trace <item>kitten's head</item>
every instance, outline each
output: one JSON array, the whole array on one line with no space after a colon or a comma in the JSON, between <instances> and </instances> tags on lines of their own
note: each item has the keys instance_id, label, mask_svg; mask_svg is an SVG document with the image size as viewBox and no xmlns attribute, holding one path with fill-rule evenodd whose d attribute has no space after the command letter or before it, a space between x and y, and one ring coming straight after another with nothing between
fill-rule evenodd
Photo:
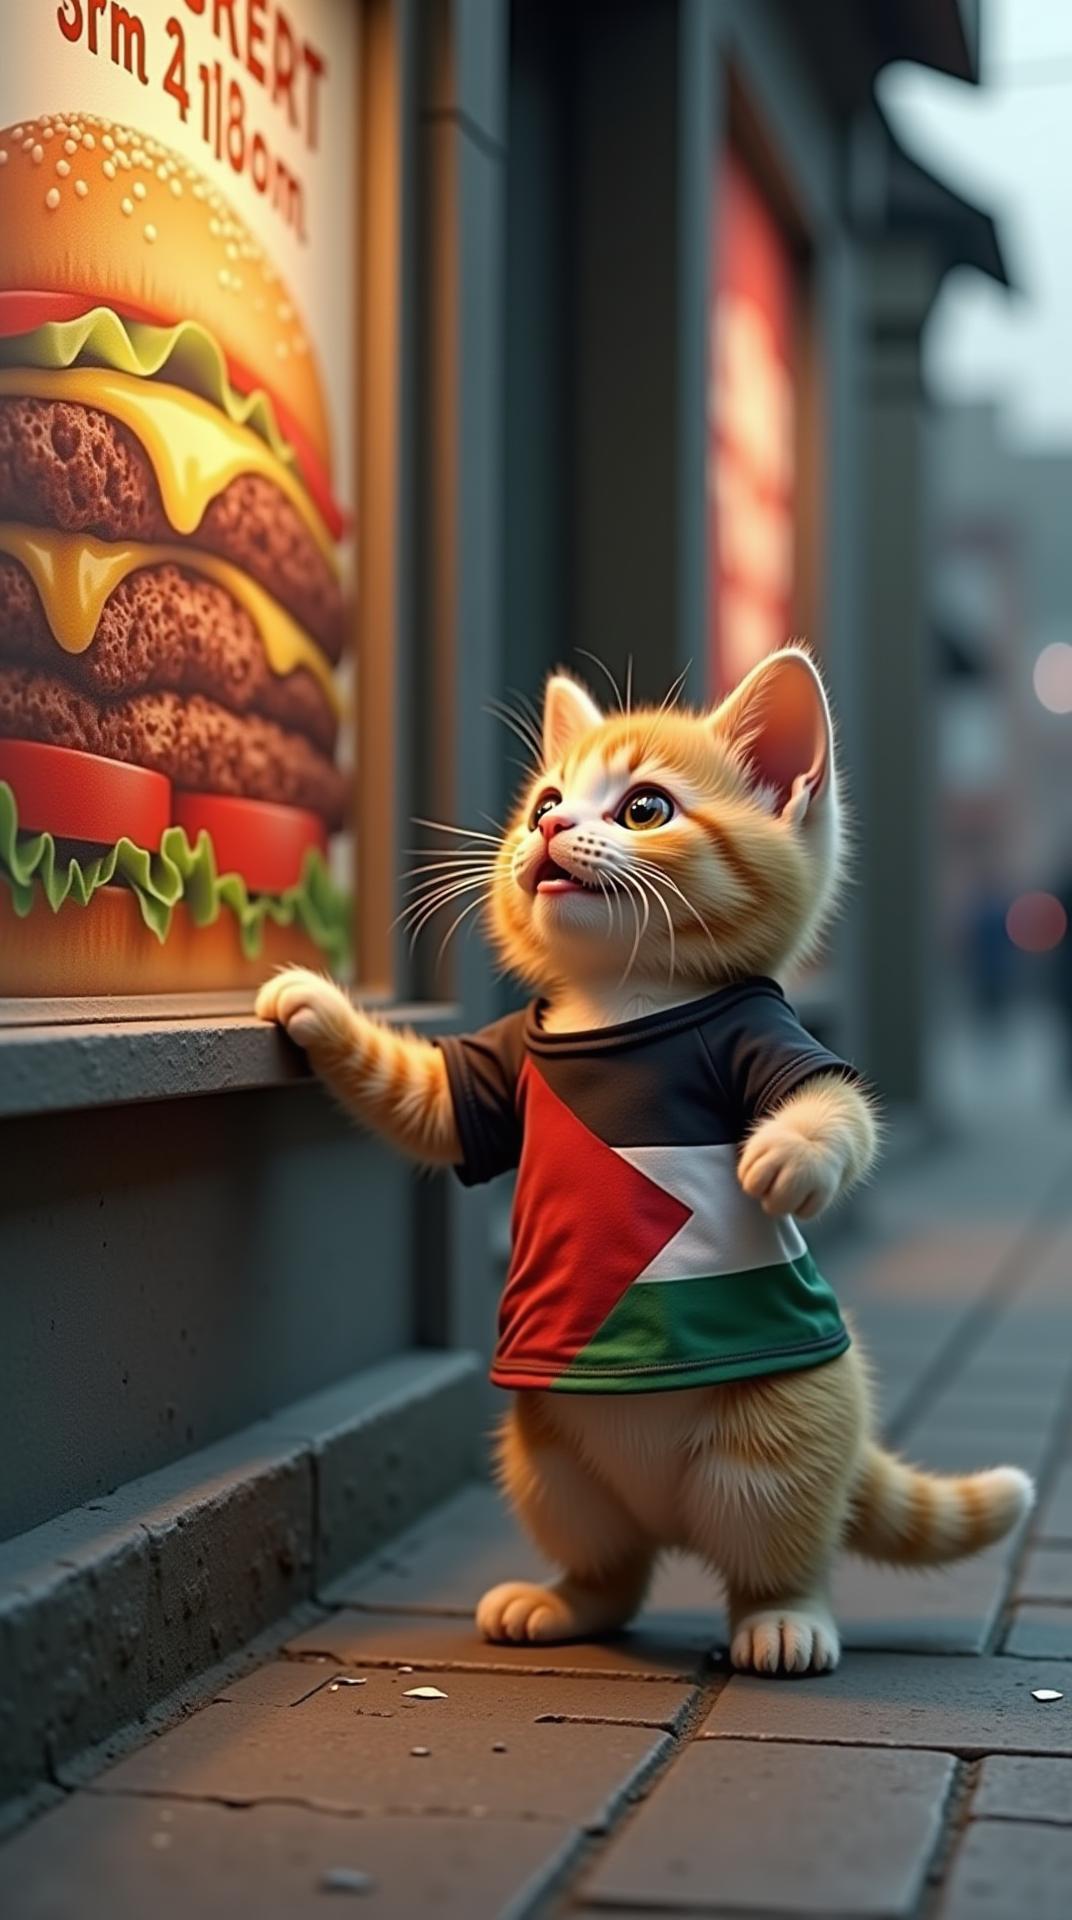
<instances>
[{"instance_id":1,"label":"kitten's head","mask_svg":"<svg viewBox=\"0 0 1072 1920\"><path fill-rule=\"evenodd\" d=\"M632 981L642 988L713 984L752 973L776 973L814 946L831 905L839 873L840 831L831 717L818 672L806 652L792 647L767 657L713 713L641 709L604 715L581 684L563 673L551 676L544 699L542 764L525 789L496 861L490 913L494 937L509 971L542 988L567 980Z\"/></svg>"}]
</instances>

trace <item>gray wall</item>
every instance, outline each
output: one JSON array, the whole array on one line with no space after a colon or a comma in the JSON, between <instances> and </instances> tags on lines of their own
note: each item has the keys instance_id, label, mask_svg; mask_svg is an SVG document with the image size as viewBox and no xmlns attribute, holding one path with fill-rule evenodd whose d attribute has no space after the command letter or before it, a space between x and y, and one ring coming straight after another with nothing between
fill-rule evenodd
<instances>
[{"instance_id":1,"label":"gray wall","mask_svg":"<svg viewBox=\"0 0 1072 1920\"><path fill-rule=\"evenodd\" d=\"M0 1125L0 1237L2 1241L3 1391L0 1397L0 1539L161 1466L411 1343L416 1309L410 1285L415 1175L349 1129L317 1086L304 1086L118 1109L11 1120Z\"/></svg>"}]
</instances>

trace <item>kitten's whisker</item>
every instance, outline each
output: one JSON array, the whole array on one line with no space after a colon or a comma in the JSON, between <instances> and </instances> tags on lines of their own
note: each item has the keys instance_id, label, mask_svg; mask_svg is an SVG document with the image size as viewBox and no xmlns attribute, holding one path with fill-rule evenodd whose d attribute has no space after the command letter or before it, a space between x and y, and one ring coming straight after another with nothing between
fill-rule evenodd
<instances>
[{"instance_id":1,"label":"kitten's whisker","mask_svg":"<svg viewBox=\"0 0 1072 1920\"><path fill-rule=\"evenodd\" d=\"M435 917L435 912L439 911L438 907L423 918L419 923L415 924L411 931L409 941L409 951L411 955L414 951L418 940L425 929ZM481 904L481 896L476 901L470 904L477 905ZM445 905L449 903L441 903Z\"/></svg>"},{"instance_id":2,"label":"kitten's whisker","mask_svg":"<svg viewBox=\"0 0 1072 1920\"><path fill-rule=\"evenodd\" d=\"M540 738L542 752L542 717L534 702L521 690L512 687L507 690L516 703L516 709L522 717L530 722L536 737Z\"/></svg>"},{"instance_id":3,"label":"kitten's whisker","mask_svg":"<svg viewBox=\"0 0 1072 1920\"><path fill-rule=\"evenodd\" d=\"M461 858L483 859L493 863L498 849L484 847L448 849L437 844L429 847L408 847L400 850L414 857Z\"/></svg>"},{"instance_id":4,"label":"kitten's whisker","mask_svg":"<svg viewBox=\"0 0 1072 1920\"><path fill-rule=\"evenodd\" d=\"M659 712L664 713L670 711L677 703L684 688L684 684L691 669L692 661L690 660L672 684L660 705Z\"/></svg>"},{"instance_id":5,"label":"kitten's whisker","mask_svg":"<svg viewBox=\"0 0 1072 1920\"><path fill-rule=\"evenodd\" d=\"M669 938L670 954L668 977L668 984L672 985L676 971L676 938L673 920L666 901L658 888L652 886L649 878L645 878L645 872L634 867L633 876L661 909L666 920ZM643 869L647 869L648 863L640 863Z\"/></svg>"},{"instance_id":6,"label":"kitten's whisker","mask_svg":"<svg viewBox=\"0 0 1072 1920\"><path fill-rule=\"evenodd\" d=\"M426 880L409 885L406 890L408 896L406 904L412 906L423 900L428 899L448 886L487 884L491 877L485 872L467 874L431 875Z\"/></svg>"},{"instance_id":7,"label":"kitten's whisker","mask_svg":"<svg viewBox=\"0 0 1072 1920\"><path fill-rule=\"evenodd\" d=\"M619 711L626 712L626 707L614 676L611 671L597 655L589 650L581 647L577 647L573 650L580 655L592 661L603 674L609 683L614 695Z\"/></svg>"},{"instance_id":8,"label":"kitten's whisker","mask_svg":"<svg viewBox=\"0 0 1072 1920\"><path fill-rule=\"evenodd\" d=\"M627 658L625 709L627 714L631 712L632 708L633 664L633 657L631 653Z\"/></svg>"},{"instance_id":9,"label":"kitten's whisker","mask_svg":"<svg viewBox=\"0 0 1072 1920\"><path fill-rule=\"evenodd\" d=\"M542 763L542 742L535 739L527 725L516 715L496 701L484 702L483 710L510 730L533 758L536 768Z\"/></svg>"},{"instance_id":10,"label":"kitten's whisker","mask_svg":"<svg viewBox=\"0 0 1072 1920\"><path fill-rule=\"evenodd\" d=\"M628 962L619 982L619 986L624 986L630 977L636 962L642 940L650 921L650 910L646 892L638 878L624 869L620 869L619 873L630 889L630 898L633 906L635 927L633 943ZM637 910L637 897L643 908L643 922Z\"/></svg>"},{"instance_id":11,"label":"kitten's whisker","mask_svg":"<svg viewBox=\"0 0 1072 1920\"><path fill-rule=\"evenodd\" d=\"M433 830L491 843L495 845L501 845L504 836L501 830L498 836L419 816L412 816L412 823Z\"/></svg>"},{"instance_id":12,"label":"kitten's whisker","mask_svg":"<svg viewBox=\"0 0 1072 1920\"><path fill-rule=\"evenodd\" d=\"M684 685L692 664L691 659L674 681L654 715L651 728L642 745L641 754L644 759L648 757L658 737L659 720L661 716L670 711L678 704Z\"/></svg>"},{"instance_id":13,"label":"kitten's whisker","mask_svg":"<svg viewBox=\"0 0 1072 1920\"><path fill-rule=\"evenodd\" d=\"M602 892L607 909L607 917L608 935L613 934L614 926L612 895L611 890L604 878L596 871L595 876L596 882Z\"/></svg>"},{"instance_id":14,"label":"kitten's whisker","mask_svg":"<svg viewBox=\"0 0 1072 1920\"><path fill-rule=\"evenodd\" d=\"M452 901L466 893L479 889L487 896L490 892L482 876L447 883L441 886L432 894L410 901L392 923L392 927L410 922L414 939L424 922Z\"/></svg>"},{"instance_id":15,"label":"kitten's whisker","mask_svg":"<svg viewBox=\"0 0 1072 1920\"><path fill-rule=\"evenodd\" d=\"M481 857L473 855L458 855L434 859L403 872L400 877L405 881L414 877L437 872L480 871L490 874L494 872L497 861L497 856Z\"/></svg>"},{"instance_id":16,"label":"kitten's whisker","mask_svg":"<svg viewBox=\"0 0 1072 1920\"><path fill-rule=\"evenodd\" d=\"M652 878L668 886L697 921L713 945L717 944L712 931L684 892L671 877L653 863L646 861L638 861L636 865Z\"/></svg>"},{"instance_id":17,"label":"kitten's whisker","mask_svg":"<svg viewBox=\"0 0 1072 1920\"><path fill-rule=\"evenodd\" d=\"M458 915L452 923L441 943L437 953L435 964L437 968L442 963L447 946L457 929L467 916L481 907L484 903L487 895L468 904Z\"/></svg>"}]
</instances>

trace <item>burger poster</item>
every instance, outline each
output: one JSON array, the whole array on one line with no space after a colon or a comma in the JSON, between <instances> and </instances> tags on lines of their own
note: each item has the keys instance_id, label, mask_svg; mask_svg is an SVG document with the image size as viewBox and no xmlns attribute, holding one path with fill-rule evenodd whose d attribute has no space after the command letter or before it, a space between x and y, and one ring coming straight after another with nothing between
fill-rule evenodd
<instances>
[{"instance_id":1,"label":"burger poster","mask_svg":"<svg viewBox=\"0 0 1072 1920\"><path fill-rule=\"evenodd\" d=\"M351 919L339 850L348 792L340 740L353 516L358 9L353 0L41 0L6 17L0 76L0 995L110 994L253 985L284 960L344 971Z\"/></svg>"}]
</instances>

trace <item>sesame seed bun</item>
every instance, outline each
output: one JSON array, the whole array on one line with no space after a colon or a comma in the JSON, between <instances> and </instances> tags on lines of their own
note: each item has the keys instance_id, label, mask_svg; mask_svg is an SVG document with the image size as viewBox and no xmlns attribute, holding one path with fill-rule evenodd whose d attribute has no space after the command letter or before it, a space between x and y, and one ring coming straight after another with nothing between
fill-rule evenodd
<instances>
[{"instance_id":1,"label":"sesame seed bun","mask_svg":"<svg viewBox=\"0 0 1072 1920\"><path fill-rule=\"evenodd\" d=\"M134 318L170 325L187 319L201 324L215 337L240 387L263 386L276 402L284 433L289 419L303 432L326 474L330 474L331 452L327 415L314 356L302 322L273 263L222 194L185 158L149 135L90 113L43 115L0 130L0 289L85 296L86 309L102 304Z\"/></svg>"}]
</instances>

